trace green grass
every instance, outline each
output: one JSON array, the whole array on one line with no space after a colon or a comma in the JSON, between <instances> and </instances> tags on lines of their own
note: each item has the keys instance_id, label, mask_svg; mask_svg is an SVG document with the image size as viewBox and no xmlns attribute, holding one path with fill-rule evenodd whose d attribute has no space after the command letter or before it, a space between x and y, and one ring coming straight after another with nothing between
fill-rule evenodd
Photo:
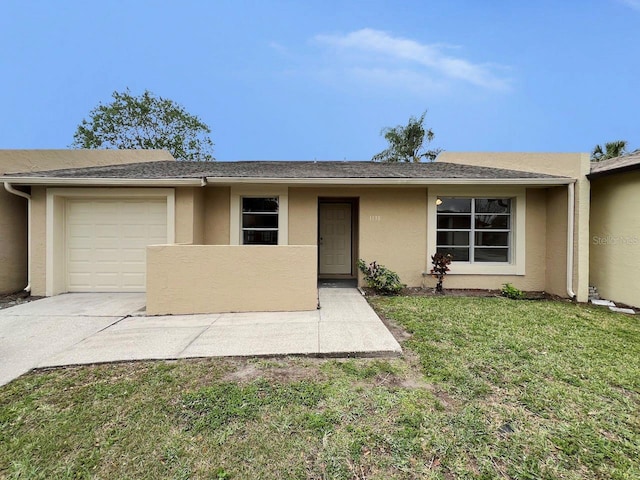
<instances>
[{"instance_id":1,"label":"green grass","mask_svg":"<svg viewBox=\"0 0 640 480\"><path fill-rule=\"evenodd\" d=\"M404 344L405 358L333 360L295 358L251 360L216 359L172 362L148 362L68 368L31 373L0 389L0 478L46 478L369 479L405 478L640 479L640 323L636 318L571 303L514 301L500 298L444 298L384 297L371 299L378 312L413 334Z\"/></svg>"}]
</instances>

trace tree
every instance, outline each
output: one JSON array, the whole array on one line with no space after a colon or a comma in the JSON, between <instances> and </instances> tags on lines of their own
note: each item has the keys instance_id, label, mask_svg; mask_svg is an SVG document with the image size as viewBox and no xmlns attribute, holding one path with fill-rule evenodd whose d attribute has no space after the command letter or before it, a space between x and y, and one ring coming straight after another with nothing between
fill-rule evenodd
<instances>
[{"instance_id":1,"label":"tree","mask_svg":"<svg viewBox=\"0 0 640 480\"><path fill-rule=\"evenodd\" d=\"M591 154L591 162L598 162L612 158L618 157L627 154L626 148L627 150L628 142L625 140L614 141L605 143L604 150L600 144L595 146Z\"/></svg>"},{"instance_id":2,"label":"tree","mask_svg":"<svg viewBox=\"0 0 640 480\"><path fill-rule=\"evenodd\" d=\"M113 91L113 101L106 104L99 103L89 114L89 120L83 119L74 134L72 148L105 149L167 149L177 160L215 160L212 155L214 144L208 135L212 130L198 117L190 114L180 105L171 100L156 96L147 90L140 96L133 96L128 89L122 92Z\"/></svg>"},{"instance_id":3,"label":"tree","mask_svg":"<svg viewBox=\"0 0 640 480\"><path fill-rule=\"evenodd\" d=\"M432 162L441 151L441 149L427 149L427 145L434 139L434 134L431 128L426 129L423 124L427 111L426 111L418 118L412 116L406 126L399 125L393 128L388 127L382 130L381 134L389 142L389 147L381 152L373 156L372 161L383 162L419 162L424 158Z\"/></svg>"}]
</instances>

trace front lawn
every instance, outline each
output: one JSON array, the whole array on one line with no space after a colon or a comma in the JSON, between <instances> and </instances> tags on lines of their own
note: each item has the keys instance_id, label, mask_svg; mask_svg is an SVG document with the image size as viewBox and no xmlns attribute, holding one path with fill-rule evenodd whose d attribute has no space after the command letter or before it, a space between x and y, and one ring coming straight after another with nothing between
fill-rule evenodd
<instances>
[{"instance_id":1,"label":"front lawn","mask_svg":"<svg viewBox=\"0 0 640 480\"><path fill-rule=\"evenodd\" d=\"M264 479L512 478L516 479L640 478L640 323L637 318L570 303L515 301L498 298L444 297L380 297L371 300L378 312L413 334L404 343L405 357L389 359L221 359L168 362L146 362L69 368L32 373L0 388L0 478L161 478Z\"/></svg>"}]
</instances>

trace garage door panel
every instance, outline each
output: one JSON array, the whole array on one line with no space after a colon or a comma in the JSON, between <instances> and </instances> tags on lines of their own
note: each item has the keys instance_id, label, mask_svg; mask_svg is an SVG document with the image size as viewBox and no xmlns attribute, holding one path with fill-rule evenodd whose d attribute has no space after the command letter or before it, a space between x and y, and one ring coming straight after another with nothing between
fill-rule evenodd
<instances>
[{"instance_id":1,"label":"garage door panel","mask_svg":"<svg viewBox=\"0 0 640 480\"><path fill-rule=\"evenodd\" d=\"M123 275L122 280L124 288L134 288L146 279L144 273L137 273L139 274L132 273L128 273Z\"/></svg>"},{"instance_id":2,"label":"garage door panel","mask_svg":"<svg viewBox=\"0 0 640 480\"><path fill-rule=\"evenodd\" d=\"M107 292L128 291L144 291L146 282L146 245L167 243L167 212L165 199L67 199L66 249L67 269L67 291L103 291Z\"/></svg>"}]
</instances>

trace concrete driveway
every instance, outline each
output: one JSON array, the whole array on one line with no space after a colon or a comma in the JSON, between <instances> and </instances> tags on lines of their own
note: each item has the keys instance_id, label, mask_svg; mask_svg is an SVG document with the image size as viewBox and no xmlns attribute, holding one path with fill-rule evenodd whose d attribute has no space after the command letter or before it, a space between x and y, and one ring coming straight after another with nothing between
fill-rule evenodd
<instances>
[{"instance_id":1,"label":"concrete driveway","mask_svg":"<svg viewBox=\"0 0 640 480\"><path fill-rule=\"evenodd\" d=\"M402 352L399 344L357 290L352 288L319 288L320 310L300 312L267 312L162 316L148 316L144 314L145 294L64 294L0 310L0 385L5 384L33 368L132 360L227 356L308 355L347 356L397 355Z\"/></svg>"}]
</instances>

